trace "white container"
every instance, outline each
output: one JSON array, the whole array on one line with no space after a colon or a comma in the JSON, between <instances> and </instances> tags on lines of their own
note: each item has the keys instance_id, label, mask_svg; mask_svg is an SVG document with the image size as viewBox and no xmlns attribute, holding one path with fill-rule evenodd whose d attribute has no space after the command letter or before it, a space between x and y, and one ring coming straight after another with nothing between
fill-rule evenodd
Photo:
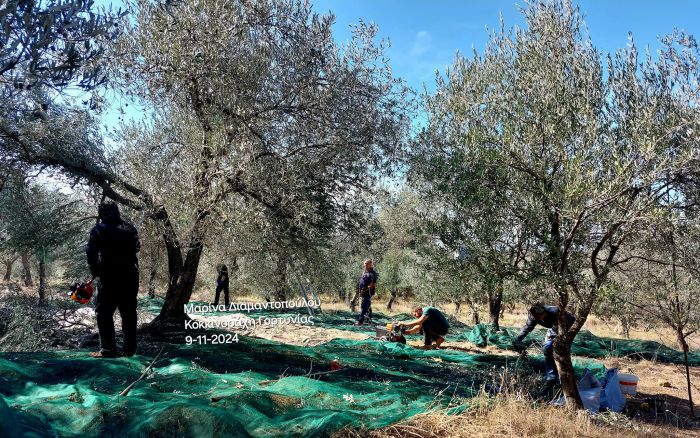
<instances>
[{"instance_id":1,"label":"white container","mask_svg":"<svg viewBox=\"0 0 700 438\"><path fill-rule=\"evenodd\" d=\"M622 374L618 374L618 376L621 390L623 394L630 395L637 395L637 385L639 380L638 376L631 374Z\"/></svg>"}]
</instances>

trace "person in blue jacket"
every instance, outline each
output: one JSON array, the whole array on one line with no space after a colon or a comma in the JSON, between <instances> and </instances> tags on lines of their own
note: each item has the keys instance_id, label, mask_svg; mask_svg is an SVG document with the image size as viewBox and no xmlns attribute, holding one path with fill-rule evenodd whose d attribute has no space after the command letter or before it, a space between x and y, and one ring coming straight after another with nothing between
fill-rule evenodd
<instances>
[{"instance_id":1,"label":"person in blue jacket","mask_svg":"<svg viewBox=\"0 0 700 438\"><path fill-rule=\"evenodd\" d=\"M364 268L363 273L358 283L358 287L357 294L361 296L361 310L357 320L356 325L361 325L366 322L371 323L372 310L371 307L371 300L376 292L376 284L378 279L378 275L373 267L373 263L371 259L366 259L363 264Z\"/></svg>"},{"instance_id":2,"label":"person in blue jacket","mask_svg":"<svg viewBox=\"0 0 700 438\"><path fill-rule=\"evenodd\" d=\"M540 303L536 303L529 309L527 321L513 342L513 349L518 350L523 350L522 340L539 325L548 329L544 338L542 350L545 358L546 378L549 382L558 380L558 374L555 361L553 355L553 344L558 332L558 326L559 308L556 306L545 306ZM575 316L566 311L565 319L567 329L572 326L575 321Z\"/></svg>"}]
</instances>

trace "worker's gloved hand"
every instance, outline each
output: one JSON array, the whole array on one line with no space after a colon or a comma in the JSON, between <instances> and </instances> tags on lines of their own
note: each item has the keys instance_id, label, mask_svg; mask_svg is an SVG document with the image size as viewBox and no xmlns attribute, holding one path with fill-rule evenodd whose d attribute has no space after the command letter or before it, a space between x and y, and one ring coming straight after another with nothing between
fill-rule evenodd
<instances>
[{"instance_id":1,"label":"worker's gloved hand","mask_svg":"<svg viewBox=\"0 0 700 438\"><path fill-rule=\"evenodd\" d=\"M512 344L511 349L518 352L524 351L525 349L523 344L522 341L518 340L514 340Z\"/></svg>"}]
</instances>

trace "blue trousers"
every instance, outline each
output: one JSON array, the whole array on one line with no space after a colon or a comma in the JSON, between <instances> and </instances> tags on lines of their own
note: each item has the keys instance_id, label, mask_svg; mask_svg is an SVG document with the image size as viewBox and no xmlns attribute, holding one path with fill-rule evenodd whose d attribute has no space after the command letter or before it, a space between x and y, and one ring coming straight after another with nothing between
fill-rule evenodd
<instances>
[{"instance_id":1,"label":"blue trousers","mask_svg":"<svg viewBox=\"0 0 700 438\"><path fill-rule=\"evenodd\" d=\"M556 335L557 334L550 330L546 333L542 349L545 361L546 374L547 380L558 379L558 374L555 361L553 355L553 345Z\"/></svg>"},{"instance_id":2,"label":"blue trousers","mask_svg":"<svg viewBox=\"0 0 700 438\"><path fill-rule=\"evenodd\" d=\"M371 302L371 295L367 294L363 294L361 301L361 311L358 317L358 322L364 322L367 320L371 320L372 315Z\"/></svg>"}]
</instances>

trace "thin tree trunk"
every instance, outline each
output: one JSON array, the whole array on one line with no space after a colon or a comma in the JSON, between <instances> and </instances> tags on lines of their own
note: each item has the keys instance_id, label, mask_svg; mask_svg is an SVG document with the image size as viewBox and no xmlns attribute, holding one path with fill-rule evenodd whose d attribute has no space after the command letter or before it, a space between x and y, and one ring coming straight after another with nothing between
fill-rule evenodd
<instances>
[{"instance_id":1,"label":"thin tree trunk","mask_svg":"<svg viewBox=\"0 0 700 438\"><path fill-rule=\"evenodd\" d=\"M283 251L278 257L277 264L275 272L275 276L277 285L275 293L275 299L279 302L287 300L287 285L288 257Z\"/></svg>"},{"instance_id":2,"label":"thin tree trunk","mask_svg":"<svg viewBox=\"0 0 700 438\"><path fill-rule=\"evenodd\" d=\"M239 264L238 263L238 257L234 256L232 259L231 265L229 271L229 280L235 282L237 281L240 268ZM231 299L233 299L233 293L235 292L231 292Z\"/></svg>"},{"instance_id":3,"label":"thin tree trunk","mask_svg":"<svg viewBox=\"0 0 700 438\"><path fill-rule=\"evenodd\" d=\"M39 297L39 301L43 303L46 299L46 267L45 256L42 254L39 261L39 286L38 291Z\"/></svg>"},{"instance_id":4,"label":"thin tree trunk","mask_svg":"<svg viewBox=\"0 0 700 438\"><path fill-rule=\"evenodd\" d=\"M695 417L694 409L694 405L692 397L692 389L690 375L688 357L688 350L686 347L683 352L684 352L684 360L686 372L687 387L689 400L688 398L690 411L691 413L691 417Z\"/></svg>"},{"instance_id":5,"label":"thin tree trunk","mask_svg":"<svg viewBox=\"0 0 700 438\"><path fill-rule=\"evenodd\" d=\"M151 265L150 270L148 284L148 297L151 298L155 298L155 290L156 286L157 270L156 265Z\"/></svg>"},{"instance_id":6,"label":"thin tree trunk","mask_svg":"<svg viewBox=\"0 0 700 438\"><path fill-rule=\"evenodd\" d=\"M689 347L686 341L683 333L682 328L677 329L677 338L681 348L684 354L684 363L686 372L686 376L688 395L688 401L691 414L691 417L695 418L694 409L694 405L692 395L692 389L689 366L688 353Z\"/></svg>"},{"instance_id":7,"label":"thin tree trunk","mask_svg":"<svg viewBox=\"0 0 700 438\"><path fill-rule=\"evenodd\" d=\"M5 273L3 279L3 281L8 282L11 280L12 270L14 263L19 257L17 255L16 257L12 259L8 259L4 262L5 266Z\"/></svg>"},{"instance_id":8,"label":"thin tree trunk","mask_svg":"<svg viewBox=\"0 0 700 438\"><path fill-rule=\"evenodd\" d=\"M391 293L391 295L386 307L388 309L386 310L391 310L393 304L396 299L397 295L397 291L396 289L392 289L390 293Z\"/></svg>"},{"instance_id":9,"label":"thin tree trunk","mask_svg":"<svg viewBox=\"0 0 700 438\"><path fill-rule=\"evenodd\" d=\"M31 274L31 269L29 257L26 253L21 255L21 261L23 269L23 275L24 285L28 287L33 287L34 285L33 280Z\"/></svg>"},{"instance_id":10,"label":"thin tree trunk","mask_svg":"<svg viewBox=\"0 0 700 438\"><path fill-rule=\"evenodd\" d=\"M472 309L472 314L473 312L472 318L473 316L473 322L475 325L480 324L480 319L478 311L476 309Z\"/></svg>"},{"instance_id":11,"label":"thin tree trunk","mask_svg":"<svg viewBox=\"0 0 700 438\"><path fill-rule=\"evenodd\" d=\"M683 331L683 323L681 322L683 313L680 302L678 291L678 278L676 268L676 256L675 242L673 239L673 234L671 234L671 243L674 249L672 253L672 278L674 293L674 305L675 315L677 322L675 327L677 336L677 340L684 354L684 363L686 371L686 376L688 392L688 397L690 411L693 418L695 417L694 410L694 406L692 398L692 393L690 376L688 358L688 351L689 347L686 341Z\"/></svg>"},{"instance_id":12,"label":"thin tree trunk","mask_svg":"<svg viewBox=\"0 0 700 438\"><path fill-rule=\"evenodd\" d=\"M13 261L6 261L5 263L4 261L5 267L5 273L3 279L4 282L9 282L11 278L12 271Z\"/></svg>"},{"instance_id":13,"label":"thin tree trunk","mask_svg":"<svg viewBox=\"0 0 700 438\"><path fill-rule=\"evenodd\" d=\"M489 317L491 326L494 331L500 331L499 320L502 309L503 286L502 281L494 287L489 287L487 293L489 309Z\"/></svg>"},{"instance_id":14,"label":"thin tree trunk","mask_svg":"<svg viewBox=\"0 0 700 438\"><path fill-rule=\"evenodd\" d=\"M229 270L230 278L237 278L238 273L240 266L239 268L238 261L238 257L234 256L232 259L230 268Z\"/></svg>"},{"instance_id":15,"label":"thin tree trunk","mask_svg":"<svg viewBox=\"0 0 700 438\"><path fill-rule=\"evenodd\" d=\"M158 248L158 247L151 253L150 262L149 276L148 281L148 288L147 292L149 298L155 298L156 281L157 277L158 266L160 259Z\"/></svg>"},{"instance_id":16,"label":"thin tree trunk","mask_svg":"<svg viewBox=\"0 0 700 438\"><path fill-rule=\"evenodd\" d=\"M566 400L567 406L578 409L583 409L583 403L577 388L577 383L574 369L571 357L571 343L566 336L559 334L555 340L553 348L554 357L558 370L562 391Z\"/></svg>"},{"instance_id":17,"label":"thin tree trunk","mask_svg":"<svg viewBox=\"0 0 700 438\"><path fill-rule=\"evenodd\" d=\"M625 317L621 317L620 319L621 329L621 333L625 339L629 339L630 337L630 324L629 319Z\"/></svg>"}]
</instances>

